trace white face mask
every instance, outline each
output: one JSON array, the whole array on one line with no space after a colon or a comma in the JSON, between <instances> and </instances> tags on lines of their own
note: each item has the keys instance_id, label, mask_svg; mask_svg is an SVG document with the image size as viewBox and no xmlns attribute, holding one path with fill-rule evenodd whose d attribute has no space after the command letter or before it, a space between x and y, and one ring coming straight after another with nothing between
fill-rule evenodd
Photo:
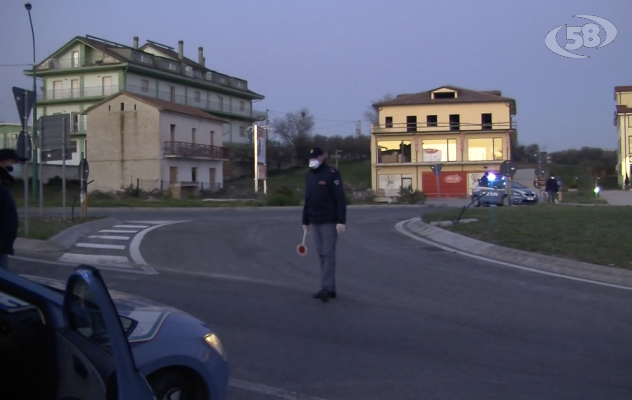
<instances>
[{"instance_id":1,"label":"white face mask","mask_svg":"<svg viewBox=\"0 0 632 400\"><path fill-rule=\"evenodd\" d=\"M314 169L318 167L320 165L320 161L316 159L311 159L309 163L309 167Z\"/></svg>"}]
</instances>

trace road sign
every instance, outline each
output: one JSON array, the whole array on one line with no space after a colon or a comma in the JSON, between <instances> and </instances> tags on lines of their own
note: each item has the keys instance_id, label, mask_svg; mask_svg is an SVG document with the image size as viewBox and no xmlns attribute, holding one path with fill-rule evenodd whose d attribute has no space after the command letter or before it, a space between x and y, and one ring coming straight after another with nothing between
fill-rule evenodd
<instances>
[{"instance_id":1,"label":"road sign","mask_svg":"<svg viewBox=\"0 0 632 400\"><path fill-rule=\"evenodd\" d=\"M500 169L501 175L506 176L512 177L515 175L516 171L516 164L509 160L506 160L501 164Z\"/></svg>"},{"instance_id":2,"label":"road sign","mask_svg":"<svg viewBox=\"0 0 632 400\"><path fill-rule=\"evenodd\" d=\"M35 101L35 93L32 91L16 87L13 87L12 89L19 115L22 126L22 130L26 131L28 127L27 122L28 120Z\"/></svg>"},{"instance_id":3,"label":"road sign","mask_svg":"<svg viewBox=\"0 0 632 400\"><path fill-rule=\"evenodd\" d=\"M79 168L79 179L82 180L87 180L89 175L89 165L88 160L84 158L80 161Z\"/></svg>"},{"instance_id":4,"label":"road sign","mask_svg":"<svg viewBox=\"0 0 632 400\"><path fill-rule=\"evenodd\" d=\"M32 143L30 135L26 132L22 131L18 136L17 143L17 148L16 150L19 156L19 157L23 157L27 160L31 160L32 150Z\"/></svg>"},{"instance_id":5,"label":"road sign","mask_svg":"<svg viewBox=\"0 0 632 400\"><path fill-rule=\"evenodd\" d=\"M431 170L438 176L442 169L443 164L434 164L430 166Z\"/></svg>"},{"instance_id":6,"label":"road sign","mask_svg":"<svg viewBox=\"0 0 632 400\"><path fill-rule=\"evenodd\" d=\"M68 154L70 147L70 133L71 121L70 114L58 114L56 115L44 116L38 119L38 124L41 128L40 134L42 139L42 151L61 151L65 149Z\"/></svg>"}]
</instances>

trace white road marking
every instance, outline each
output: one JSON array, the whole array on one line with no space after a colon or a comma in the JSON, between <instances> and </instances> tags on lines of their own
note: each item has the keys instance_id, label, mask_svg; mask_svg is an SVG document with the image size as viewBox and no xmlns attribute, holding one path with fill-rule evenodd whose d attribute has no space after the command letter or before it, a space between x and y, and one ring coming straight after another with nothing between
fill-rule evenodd
<instances>
[{"instance_id":1,"label":"white road marking","mask_svg":"<svg viewBox=\"0 0 632 400\"><path fill-rule=\"evenodd\" d=\"M147 228L150 226L144 225L115 225L114 228Z\"/></svg>"},{"instance_id":2,"label":"white road marking","mask_svg":"<svg viewBox=\"0 0 632 400\"><path fill-rule=\"evenodd\" d=\"M128 236L120 236L100 235L90 235L92 236L88 236L88 238L97 239L116 240L128 240L132 238Z\"/></svg>"},{"instance_id":3,"label":"white road marking","mask_svg":"<svg viewBox=\"0 0 632 400\"><path fill-rule=\"evenodd\" d=\"M230 378L229 385L235 387L246 390L289 400L326 400L321 398L303 395L298 393L257 383L247 381L235 378Z\"/></svg>"},{"instance_id":4,"label":"white road marking","mask_svg":"<svg viewBox=\"0 0 632 400\"><path fill-rule=\"evenodd\" d=\"M145 268L141 271L130 269L121 269L124 268L129 268L129 266L99 265L98 269L102 270L106 270L119 272L132 273L144 275L152 275L158 273L154 271L152 272L145 269L152 270L154 269L149 268ZM46 260L30 258L18 256L9 256L13 259L24 261L32 263L37 263L60 266L67 267L75 267L78 265L72 261L66 262Z\"/></svg>"},{"instance_id":5,"label":"white road marking","mask_svg":"<svg viewBox=\"0 0 632 400\"><path fill-rule=\"evenodd\" d=\"M125 245L112 245L108 244L90 243L76 243L75 246L78 247L86 248L107 249L123 250L125 249Z\"/></svg>"},{"instance_id":6,"label":"white road marking","mask_svg":"<svg viewBox=\"0 0 632 400\"><path fill-rule=\"evenodd\" d=\"M149 224L160 225L173 223L180 222L187 222L185 221L180 221L168 220L161 221L163 220L155 221L157 220L151 221L143 220L145 221L124 221L127 223L132 223Z\"/></svg>"},{"instance_id":7,"label":"white road marking","mask_svg":"<svg viewBox=\"0 0 632 400\"><path fill-rule=\"evenodd\" d=\"M185 222L189 222L187 221L170 221L147 228L135 235L130 245L130 255L135 264L142 265L148 265L143 258L140 251L140 245L145 235L151 231L158 228L168 225Z\"/></svg>"},{"instance_id":8,"label":"white road marking","mask_svg":"<svg viewBox=\"0 0 632 400\"><path fill-rule=\"evenodd\" d=\"M104 229L106 230L101 230L98 232L109 233L136 233L139 231L135 230L118 230Z\"/></svg>"},{"instance_id":9,"label":"white road marking","mask_svg":"<svg viewBox=\"0 0 632 400\"><path fill-rule=\"evenodd\" d=\"M98 255L86 254L68 253L64 253L60 259L60 261L67 263L71 263L96 264L101 265L101 264L126 268L133 268L129 264L129 259L125 256Z\"/></svg>"},{"instance_id":10,"label":"white road marking","mask_svg":"<svg viewBox=\"0 0 632 400\"><path fill-rule=\"evenodd\" d=\"M399 222L395 225L395 229L400 233L420 242L428 244L442 249L446 251L487 262L522 270L555 277L592 284L632 291L632 287L623 286L619 285L596 281L588 279L576 277L545 271L510 263L492 259L476 255L449 247L418 236L405 230L404 225L420 218L413 218L408 220Z\"/></svg>"}]
</instances>

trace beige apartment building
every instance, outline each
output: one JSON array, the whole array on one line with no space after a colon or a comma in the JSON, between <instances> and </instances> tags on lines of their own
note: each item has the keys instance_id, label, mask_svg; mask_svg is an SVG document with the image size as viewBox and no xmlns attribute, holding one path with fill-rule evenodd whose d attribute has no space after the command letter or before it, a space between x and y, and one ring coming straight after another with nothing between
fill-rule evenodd
<instances>
[{"instance_id":1,"label":"beige apartment building","mask_svg":"<svg viewBox=\"0 0 632 400\"><path fill-rule=\"evenodd\" d=\"M511 158L511 139L516 137L516 127L513 118L516 114L516 100L502 96L501 91L478 91L452 86L444 86L424 92L399 95L394 99L373 104L379 116L379 124L372 126L371 134L372 172L372 187L380 198L395 198L403 186L422 191L429 197L463 197L468 195L485 171L498 172L502 162ZM443 164L438 181L431 169L431 164Z\"/></svg>"},{"instance_id":2,"label":"beige apartment building","mask_svg":"<svg viewBox=\"0 0 632 400\"><path fill-rule=\"evenodd\" d=\"M89 186L89 191L119 191L122 186L133 185L145 190L170 190L173 195L178 198L196 195L199 190L217 190L223 185L223 162L229 159L229 149L222 146L222 127L227 121L193 107L126 92L119 92L84 110L84 114L88 116L91 126L89 135L90 148L85 150L89 156L90 180L95 180Z\"/></svg>"},{"instance_id":3,"label":"beige apartment building","mask_svg":"<svg viewBox=\"0 0 632 400\"><path fill-rule=\"evenodd\" d=\"M617 86L614 91L615 103L614 124L617 128L618 144L617 148L618 152L618 163L617 167L618 173L618 182L620 187L624 187L626 177L632 180L632 86Z\"/></svg>"}]
</instances>

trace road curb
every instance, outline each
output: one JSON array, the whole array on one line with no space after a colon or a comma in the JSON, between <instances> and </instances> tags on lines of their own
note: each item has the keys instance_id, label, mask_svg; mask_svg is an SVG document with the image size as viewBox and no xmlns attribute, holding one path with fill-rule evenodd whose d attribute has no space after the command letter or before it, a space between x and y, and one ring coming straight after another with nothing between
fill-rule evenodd
<instances>
[{"instance_id":1,"label":"road curb","mask_svg":"<svg viewBox=\"0 0 632 400\"><path fill-rule=\"evenodd\" d=\"M575 278L583 280L628 288L632 288L632 271L611 267L563 259L500 246L478 240L462 235L425 223L419 217L397 223L398 229L420 238L445 250L476 258L551 274Z\"/></svg>"},{"instance_id":2,"label":"road curb","mask_svg":"<svg viewBox=\"0 0 632 400\"><path fill-rule=\"evenodd\" d=\"M46 242L51 242L56 244L63 249L68 249L75 245L78 240L87 234L97 230L103 229L120 223L122 222L115 218L104 218L94 221L92 221L73 226L48 239Z\"/></svg>"},{"instance_id":3,"label":"road curb","mask_svg":"<svg viewBox=\"0 0 632 400\"><path fill-rule=\"evenodd\" d=\"M304 206L262 206L258 207L254 206L241 206L237 207L94 207L90 209L91 215L101 215L114 212L193 212L216 211L252 211L256 210L265 211L284 210L293 211L302 210ZM347 207L353 209L378 208L421 208L430 206L423 204L414 205L402 204L384 204L352 205L352 204ZM44 211L51 212L61 212L61 208L54 207L44 208Z\"/></svg>"}]
</instances>

